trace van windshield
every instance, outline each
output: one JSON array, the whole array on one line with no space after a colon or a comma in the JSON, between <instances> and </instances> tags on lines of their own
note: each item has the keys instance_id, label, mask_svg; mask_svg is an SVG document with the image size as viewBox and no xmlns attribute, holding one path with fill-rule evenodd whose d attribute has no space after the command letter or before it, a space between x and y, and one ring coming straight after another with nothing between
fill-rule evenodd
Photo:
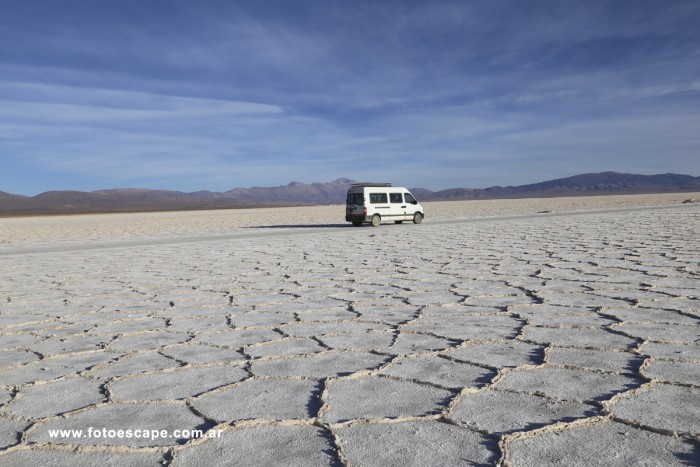
<instances>
[{"instance_id":1,"label":"van windshield","mask_svg":"<svg viewBox=\"0 0 700 467\"><path fill-rule=\"evenodd\" d=\"M355 193L353 194L348 194L347 197L346 201L347 205L363 205L364 199L363 194L359 193Z\"/></svg>"}]
</instances>

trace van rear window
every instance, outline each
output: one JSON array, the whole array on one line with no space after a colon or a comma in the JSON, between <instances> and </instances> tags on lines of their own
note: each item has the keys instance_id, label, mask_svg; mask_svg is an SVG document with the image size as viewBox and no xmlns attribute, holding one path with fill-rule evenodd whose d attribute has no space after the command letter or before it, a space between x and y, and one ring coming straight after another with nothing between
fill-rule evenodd
<instances>
[{"instance_id":1,"label":"van rear window","mask_svg":"<svg viewBox=\"0 0 700 467\"><path fill-rule=\"evenodd\" d=\"M371 205L372 204L383 204L388 202L387 199L387 194L385 193L370 193L369 196Z\"/></svg>"},{"instance_id":2,"label":"van rear window","mask_svg":"<svg viewBox=\"0 0 700 467\"><path fill-rule=\"evenodd\" d=\"M363 205L364 201L364 199L363 194L359 193L352 193L354 194L349 194L347 195L346 204L351 205Z\"/></svg>"}]
</instances>

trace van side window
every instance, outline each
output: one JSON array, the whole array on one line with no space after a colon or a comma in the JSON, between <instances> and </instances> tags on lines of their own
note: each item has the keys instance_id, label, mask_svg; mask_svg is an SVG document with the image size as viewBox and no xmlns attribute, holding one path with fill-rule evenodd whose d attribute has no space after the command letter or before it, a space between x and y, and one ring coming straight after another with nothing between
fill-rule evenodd
<instances>
[{"instance_id":1,"label":"van side window","mask_svg":"<svg viewBox=\"0 0 700 467\"><path fill-rule=\"evenodd\" d=\"M380 204L387 203L387 194L385 193L370 193L369 196L371 205L372 204Z\"/></svg>"},{"instance_id":2,"label":"van side window","mask_svg":"<svg viewBox=\"0 0 700 467\"><path fill-rule=\"evenodd\" d=\"M389 194L390 202L393 203L403 203L403 199L401 193L391 193Z\"/></svg>"},{"instance_id":3,"label":"van side window","mask_svg":"<svg viewBox=\"0 0 700 467\"><path fill-rule=\"evenodd\" d=\"M410 194L409 193L405 193L404 195L406 203L411 203L411 204L415 202L415 198Z\"/></svg>"}]
</instances>

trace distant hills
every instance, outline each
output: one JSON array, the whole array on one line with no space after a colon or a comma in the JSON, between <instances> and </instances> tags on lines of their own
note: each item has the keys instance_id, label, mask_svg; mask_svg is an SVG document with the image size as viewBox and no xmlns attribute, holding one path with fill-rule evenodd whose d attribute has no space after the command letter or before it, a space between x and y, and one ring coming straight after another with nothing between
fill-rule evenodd
<instances>
[{"instance_id":1,"label":"distant hills","mask_svg":"<svg viewBox=\"0 0 700 467\"><path fill-rule=\"evenodd\" d=\"M91 192L69 191L50 191L31 197L0 192L0 215L107 212L179 210L236 208L343 203L348 187L356 181L342 178L331 182L306 184L299 182L292 182L285 186L269 187L235 188L225 192L200 191L189 193L177 191L130 188L100 190ZM520 186L497 186L480 189L458 188L436 191L420 188L411 188L412 193L422 201L516 198L628 194L679 192L700 192L700 177L675 174L641 175L612 172L603 172L575 176Z\"/></svg>"},{"instance_id":2,"label":"distant hills","mask_svg":"<svg viewBox=\"0 0 700 467\"><path fill-rule=\"evenodd\" d=\"M585 174L526 185L504 187L498 186L482 189L457 188L425 193L424 199L438 200L484 199L542 197L555 197L559 196L633 194L700 191L700 177L676 174L641 175L611 172Z\"/></svg>"}]
</instances>

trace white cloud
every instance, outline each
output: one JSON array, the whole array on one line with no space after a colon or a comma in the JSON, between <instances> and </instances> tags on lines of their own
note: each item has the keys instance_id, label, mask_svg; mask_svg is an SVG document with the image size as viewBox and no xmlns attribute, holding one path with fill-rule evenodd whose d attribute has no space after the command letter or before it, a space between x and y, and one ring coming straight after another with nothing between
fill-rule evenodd
<instances>
[{"instance_id":1,"label":"white cloud","mask_svg":"<svg viewBox=\"0 0 700 467\"><path fill-rule=\"evenodd\" d=\"M169 118L196 118L209 116L279 114L285 111L278 106L259 103L185 97L139 92L29 83L0 82L0 116L56 122L66 119L72 121L91 120Z\"/></svg>"}]
</instances>

